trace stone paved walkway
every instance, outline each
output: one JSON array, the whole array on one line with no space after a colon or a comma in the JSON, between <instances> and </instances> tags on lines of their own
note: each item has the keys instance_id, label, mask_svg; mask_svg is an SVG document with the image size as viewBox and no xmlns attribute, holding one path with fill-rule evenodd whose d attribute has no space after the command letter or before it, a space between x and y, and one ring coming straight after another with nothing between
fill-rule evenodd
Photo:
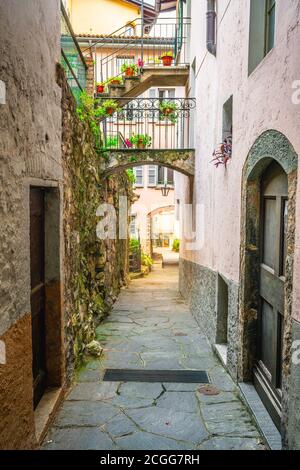
<instances>
[{"instance_id":1,"label":"stone paved walkway","mask_svg":"<svg viewBox=\"0 0 300 470\"><path fill-rule=\"evenodd\" d=\"M98 338L106 351L101 359L90 361L78 376L78 380L64 402L56 420L45 440L44 449L88 449L109 450L113 449L136 450L152 450L235 449L263 449L262 440L246 409L240 400L237 389L214 355L187 307L177 293L177 268L169 267L164 270L157 269L147 278L134 280L128 290L123 290L111 315L97 330ZM124 383L102 382L103 370L108 367L113 368L165 369L198 369L207 371L213 385L221 391L217 396L209 396L199 393L200 384L136 383Z\"/></svg>"}]
</instances>

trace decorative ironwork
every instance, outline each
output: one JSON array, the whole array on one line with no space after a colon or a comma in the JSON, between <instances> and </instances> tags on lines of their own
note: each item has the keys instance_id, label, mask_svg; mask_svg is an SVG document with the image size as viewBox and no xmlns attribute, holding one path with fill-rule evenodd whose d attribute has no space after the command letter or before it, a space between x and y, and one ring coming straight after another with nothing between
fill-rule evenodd
<instances>
[{"instance_id":1,"label":"decorative ironwork","mask_svg":"<svg viewBox=\"0 0 300 470\"><path fill-rule=\"evenodd\" d=\"M108 149L111 148L136 148L141 149L145 148L162 149L178 149L189 148L190 126L190 120L196 108L196 100L193 98L168 98L167 100L163 98L125 98L116 99L110 98L110 103L115 104L116 111L112 112L111 108L108 108L109 114L106 114L105 105L108 102L107 98L97 100L100 108L100 124L103 134L104 147Z\"/></svg>"}]
</instances>

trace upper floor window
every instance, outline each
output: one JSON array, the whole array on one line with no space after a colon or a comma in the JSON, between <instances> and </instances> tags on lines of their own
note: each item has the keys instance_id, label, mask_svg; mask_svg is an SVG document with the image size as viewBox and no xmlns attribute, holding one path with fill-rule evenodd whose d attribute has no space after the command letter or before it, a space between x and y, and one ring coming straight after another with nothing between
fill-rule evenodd
<instances>
[{"instance_id":1,"label":"upper floor window","mask_svg":"<svg viewBox=\"0 0 300 470\"><path fill-rule=\"evenodd\" d=\"M135 184L136 187L143 187L144 185L143 170L143 166L138 166L134 168Z\"/></svg>"},{"instance_id":2,"label":"upper floor window","mask_svg":"<svg viewBox=\"0 0 300 470\"><path fill-rule=\"evenodd\" d=\"M151 187L159 186L167 184L169 186L173 186L174 184L174 172L172 169L161 166L152 165L148 165L148 186Z\"/></svg>"},{"instance_id":3,"label":"upper floor window","mask_svg":"<svg viewBox=\"0 0 300 470\"><path fill-rule=\"evenodd\" d=\"M275 42L275 27L276 5L276 0L251 0L250 9L250 23L249 46L249 75L251 74L263 59L274 46Z\"/></svg>"}]
</instances>

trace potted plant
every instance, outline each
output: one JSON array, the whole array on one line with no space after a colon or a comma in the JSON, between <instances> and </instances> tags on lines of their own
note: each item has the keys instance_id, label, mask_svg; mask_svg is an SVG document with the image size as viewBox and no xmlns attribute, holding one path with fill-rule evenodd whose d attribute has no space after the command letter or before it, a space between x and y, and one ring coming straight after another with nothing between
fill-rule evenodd
<instances>
[{"instance_id":1,"label":"potted plant","mask_svg":"<svg viewBox=\"0 0 300 470\"><path fill-rule=\"evenodd\" d=\"M162 101L160 104L160 119L165 119L169 120L174 123L177 121L177 112L178 106L175 102L171 101Z\"/></svg>"},{"instance_id":2,"label":"potted plant","mask_svg":"<svg viewBox=\"0 0 300 470\"><path fill-rule=\"evenodd\" d=\"M162 60L163 66L170 66L172 65L173 57L173 52L171 51L166 52L162 53L160 59Z\"/></svg>"},{"instance_id":3,"label":"potted plant","mask_svg":"<svg viewBox=\"0 0 300 470\"><path fill-rule=\"evenodd\" d=\"M115 76L117 77L111 77L108 81L109 85L122 85L123 80L122 77L121 77Z\"/></svg>"},{"instance_id":4,"label":"potted plant","mask_svg":"<svg viewBox=\"0 0 300 470\"><path fill-rule=\"evenodd\" d=\"M97 83L96 88L98 94L100 94L104 93L105 87L105 83Z\"/></svg>"},{"instance_id":5,"label":"potted plant","mask_svg":"<svg viewBox=\"0 0 300 470\"><path fill-rule=\"evenodd\" d=\"M214 163L214 164L217 169L220 165L224 165L226 169L228 161L231 159L232 155L232 136L230 135L226 137L222 143L218 145L218 147L214 150L213 155L213 159L210 161Z\"/></svg>"},{"instance_id":6,"label":"potted plant","mask_svg":"<svg viewBox=\"0 0 300 470\"><path fill-rule=\"evenodd\" d=\"M104 101L98 111L99 116L107 116L111 115L115 112L119 110L117 101L112 99L111 99Z\"/></svg>"},{"instance_id":7,"label":"potted plant","mask_svg":"<svg viewBox=\"0 0 300 470\"><path fill-rule=\"evenodd\" d=\"M124 63L121 68L121 72L125 74L125 76L130 77L137 75L138 71L138 67L136 64L130 63Z\"/></svg>"},{"instance_id":8,"label":"potted plant","mask_svg":"<svg viewBox=\"0 0 300 470\"><path fill-rule=\"evenodd\" d=\"M135 146L135 148L141 149L145 149L145 148L150 146L151 145L152 137L146 134L135 134L137 135L133 135L130 139L131 144Z\"/></svg>"}]
</instances>

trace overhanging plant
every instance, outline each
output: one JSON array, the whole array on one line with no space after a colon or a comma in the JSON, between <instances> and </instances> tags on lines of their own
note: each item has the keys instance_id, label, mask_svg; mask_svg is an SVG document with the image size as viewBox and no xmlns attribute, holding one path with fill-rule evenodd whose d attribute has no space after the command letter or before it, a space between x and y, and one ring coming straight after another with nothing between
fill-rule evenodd
<instances>
[{"instance_id":1,"label":"overhanging plant","mask_svg":"<svg viewBox=\"0 0 300 470\"><path fill-rule=\"evenodd\" d=\"M230 134L222 143L218 145L218 147L214 150L213 155L213 159L211 160L218 169L219 164L220 165L224 165L226 169L226 167L228 162L231 158L232 156L232 137Z\"/></svg>"},{"instance_id":2,"label":"overhanging plant","mask_svg":"<svg viewBox=\"0 0 300 470\"><path fill-rule=\"evenodd\" d=\"M161 120L165 119L170 121L174 123L177 122L178 116L177 112L178 108L178 104L172 101L164 101L160 103L159 111L160 109L160 118Z\"/></svg>"},{"instance_id":3,"label":"overhanging plant","mask_svg":"<svg viewBox=\"0 0 300 470\"><path fill-rule=\"evenodd\" d=\"M152 141L152 137L146 134L135 134L137 135L133 135L130 139L131 144L135 146L136 148L143 149L150 146Z\"/></svg>"},{"instance_id":4,"label":"overhanging plant","mask_svg":"<svg viewBox=\"0 0 300 470\"><path fill-rule=\"evenodd\" d=\"M125 76L133 76L137 75L138 71L138 67L136 64L132 63L124 63L121 68L121 72L125 74Z\"/></svg>"}]
</instances>

